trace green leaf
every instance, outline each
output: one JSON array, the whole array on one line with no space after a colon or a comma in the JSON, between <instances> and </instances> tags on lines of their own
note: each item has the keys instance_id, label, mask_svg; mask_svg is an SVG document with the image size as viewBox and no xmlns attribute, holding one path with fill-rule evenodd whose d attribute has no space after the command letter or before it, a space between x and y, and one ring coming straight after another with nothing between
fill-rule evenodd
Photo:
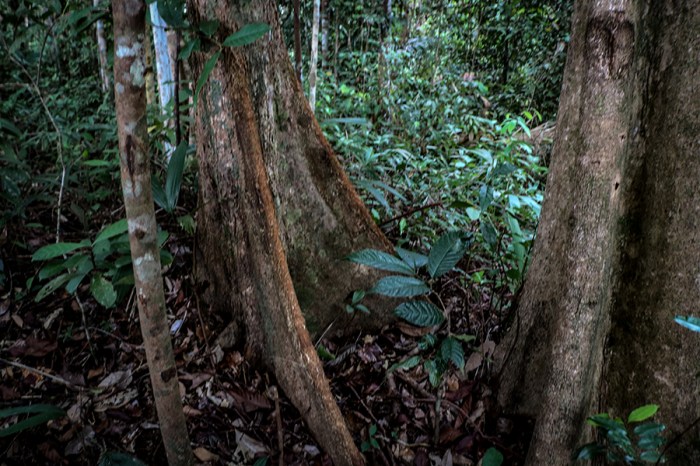
<instances>
[{"instance_id":1,"label":"green leaf","mask_svg":"<svg viewBox=\"0 0 700 466\"><path fill-rule=\"evenodd\" d=\"M448 232L438 239L438 240L432 248L429 255L428 262L428 272L432 278L438 277L452 270L465 254L466 248L461 238L460 232Z\"/></svg>"},{"instance_id":2,"label":"green leaf","mask_svg":"<svg viewBox=\"0 0 700 466\"><path fill-rule=\"evenodd\" d=\"M157 0L157 6L158 12L168 26L172 27L179 28L184 26L184 1L180 0Z\"/></svg>"},{"instance_id":3,"label":"green leaf","mask_svg":"<svg viewBox=\"0 0 700 466\"><path fill-rule=\"evenodd\" d=\"M200 43L201 43L199 38L196 38L187 42L186 42L184 46L180 52L177 58L183 61L188 60L193 51L200 51Z\"/></svg>"},{"instance_id":4,"label":"green leaf","mask_svg":"<svg viewBox=\"0 0 700 466\"><path fill-rule=\"evenodd\" d=\"M638 408L634 410L629 414L628 421L630 423L634 423L641 422L655 415L659 408L659 406L654 404L650 404Z\"/></svg>"},{"instance_id":5,"label":"green leaf","mask_svg":"<svg viewBox=\"0 0 700 466\"><path fill-rule=\"evenodd\" d=\"M663 463L663 457L660 452L654 451L645 451L640 454L640 459L647 463L651 463L656 464L660 462Z\"/></svg>"},{"instance_id":6,"label":"green leaf","mask_svg":"<svg viewBox=\"0 0 700 466\"><path fill-rule=\"evenodd\" d=\"M481 211L486 211L491 204L493 200L493 189L485 184L481 186L479 193L479 203Z\"/></svg>"},{"instance_id":7,"label":"green leaf","mask_svg":"<svg viewBox=\"0 0 700 466\"><path fill-rule=\"evenodd\" d=\"M102 230L95 239L93 245L99 242L116 236L124 233L128 231L128 223L126 219L122 219L109 225Z\"/></svg>"},{"instance_id":8,"label":"green leaf","mask_svg":"<svg viewBox=\"0 0 700 466\"><path fill-rule=\"evenodd\" d=\"M181 185L185 159L188 147L187 141L182 141L178 146L172 155L168 165L165 188L165 192L168 208L165 210L170 214L175 210L179 196Z\"/></svg>"},{"instance_id":9,"label":"green leaf","mask_svg":"<svg viewBox=\"0 0 700 466\"><path fill-rule=\"evenodd\" d=\"M444 361L451 361L460 371L464 366L464 352L461 343L454 338L448 337L443 340L440 350L440 355Z\"/></svg>"},{"instance_id":10,"label":"green leaf","mask_svg":"<svg viewBox=\"0 0 700 466\"><path fill-rule=\"evenodd\" d=\"M412 277L398 276L388 276L380 279L376 284L369 292L392 297L410 297L422 295L427 293L431 290L422 280Z\"/></svg>"},{"instance_id":11,"label":"green leaf","mask_svg":"<svg viewBox=\"0 0 700 466\"><path fill-rule=\"evenodd\" d=\"M91 293L96 300L104 307L109 308L115 304L117 295L111 282L106 279L101 275L98 274L93 277L90 288Z\"/></svg>"},{"instance_id":12,"label":"green leaf","mask_svg":"<svg viewBox=\"0 0 700 466\"><path fill-rule=\"evenodd\" d=\"M606 451L605 447L595 442L594 442L584 445L576 450L573 456L573 460L591 460L597 457Z\"/></svg>"},{"instance_id":13,"label":"green leaf","mask_svg":"<svg viewBox=\"0 0 700 466\"><path fill-rule=\"evenodd\" d=\"M317 352L319 356L322 360L326 360L328 361L333 360L337 357L331 353L326 347L320 344L319 344L317 348Z\"/></svg>"},{"instance_id":14,"label":"green leaf","mask_svg":"<svg viewBox=\"0 0 700 466\"><path fill-rule=\"evenodd\" d=\"M639 436L643 436L656 435L662 432L666 429L665 425L653 422L648 423L644 423L639 425L634 428L634 433Z\"/></svg>"},{"instance_id":15,"label":"green leaf","mask_svg":"<svg viewBox=\"0 0 700 466\"><path fill-rule=\"evenodd\" d=\"M193 104L196 108L198 97L202 88L208 79L209 76L213 70L221 54L221 50L218 50L207 60L203 67L202 72L197 81L195 89L194 102Z\"/></svg>"},{"instance_id":16,"label":"green leaf","mask_svg":"<svg viewBox=\"0 0 700 466\"><path fill-rule=\"evenodd\" d=\"M496 230L488 219L483 219L480 224L480 230L484 239L491 247L495 247L498 242L498 236Z\"/></svg>"},{"instance_id":17,"label":"green leaf","mask_svg":"<svg viewBox=\"0 0 700 466\"><path fill-rule=\"evenodd\" d=\"M433 387L437 387L440 381L441 375L436 363L434 360L429 360L424 363L424 368L428 374L430 383Z\"/></svg>"},{"instance_id":18,"label":"green leaf","mask_svg":"<svg viewBox=\"0 0 700 466\"><path fill-rule=\"evenodd\" d=\"M674 320L679 324L684 327L696 332L700 332L700 318L693 316L686 316L688 317L680 316L676 316Z\"/></svg>"},{"instance_id":19,"label":"green leaf","mask_svg":"<svg viewBox=\"0 0 700 466\"><path fill-rule=\"evenodd\" d=\"M402 260L382 251L371 249L366 249L350 254L347 258L349 261L375 268L392 272L402 273L410 275L414 275L414 270Z\"/></svg>"},{"instance_id":20,"label":"green leaf","mask_svg":"<svg viewBox=\"0 0 700 466\"><path fill-rule=\"evenodd\" d=\"M503 462L504 458L501 452L495 448L491 447L485 453L483 457L481 462L482 466L500 466Z\"/></svg>"},{"instance_id":21,"label":"green leaf","mask_svg":"<svg viewBox=\"0 0 700 466\"><path fill-rule=\"evenodd\" d=\"M252 23L244 26L238 31L225 39L222 45L228 47L238 47L250 44L270 31L270 26L265 23Z\"/></svg>"},{"instance_id":22,"label":"green leaf","mask_svg":"<svg viewBox=\"0 0 700 466\"><path fill-rule=\"evenodd\" d=\"M66 415L65 411L53 405L41 404L36 405L22 406L0 410L0 419L23 414L37 414L0 430L0 438L15 434L27 429L44 423L50 420L59 418Z\"/></svg>"},{"instance_id":23,"label":"green leaf","mask_svg":"<svg viewBox=\"0 0 700 466\"><path fill-rule=\"evenodd\" d=\"M158 178L154 175L152 175L151 183L152 185L152 193L155 203L161 208L167 211L168 205L167 197L163 188Z\"/></svg>"},{"instance_id":24,"label":"green leaf","mask_svg":"<svg viewBox=\"0 0 700 466\"><path fill-rule=\"evenodd\" d=\"M264 457L258 458L253 464L253 466L267 466L269 458L266 456Z\"/></svg>"},{"instance_id":25,"label":"green leaf","mask_svg":"<svg viewBox=\"0 0 700 466\"><path fill-rule=\"evenodd\" d=\"M85 240L78 243L74 242L65 242L50 244L38 249L32 256L32 261L38 261L47 260L62 256L65 254L90 245L89 241Z\"/></svg>"},{"instance_id":26,"label":"green leaf","mask_svg":"<svg viewBox=\"0 0 700 466\"><path fill-rule=\"evenodd\" d=\"M204 34L210 37L215 33L219 26L219 21L215 20L208 20L202 22L197 25L198 29Z\"/></svg>"},{"instance_id":27,"label":"green leaf","mask_svg":"<svg viewBox=\"0 0 700 466\"><path fill-rule=\"evenodd\" d=\"M400 258L408 265L414 270L415 270L428 264L428 258L427 256L398 247L395 248L395 249Z\"/></svg>"},{"instance_id":28,"label":"green leaf","mask_svg":"<svg viewBox=\"0 0 700 466\"><path fill-rule=\"evenodd\" d=\"M125 453L121 452L112 451L108 451L103 454L98 462L98 466L148 466L139 460L135 457Z\"/></svg>"},{"instance_id":29,"label":"green leaf","mask_svg":"<svg viewBox=\"0 0 700 466\"><path fill-rule=\"evenodd\" d=\"M464 343L469 343L476 340L476 336L475 335L463 334L456 334L452 337Z\"/></svg>"},{"instance_id":30,"label":"green leaf","mask_svg":"<svg viewBox=\"0 0 700 466\"><path fill-rule=\"evenodd\" d=\"M394 364L387 370L387 375L397 370L408 370L418 365L421 361L421 357L416 355L402 361L398 363Z\"/></svg>"},{"instance_id":31,"label":"green leaf","mask_svg":"<svg viewBox=\"0 0 700 466\"><path fill-rule=\"evenodd\" d=\"M427 301L411 301L400 304L393 313L399 317L416 326L423 327L432 327L443 323L445 319L444 315L438 307Z\"/></svg>"},{"instance_id":32,"label":"green leaf","mask_svg":"<svg viewBox=\"0 0 700 466\"><path fill-rule=\"evenodd\" d=\"M72 278L72 274L67 273L58 276L50 281L40 289L36 296L34 300L35 302L39 302L65 284Z\"/></svg>"}]
</instances>

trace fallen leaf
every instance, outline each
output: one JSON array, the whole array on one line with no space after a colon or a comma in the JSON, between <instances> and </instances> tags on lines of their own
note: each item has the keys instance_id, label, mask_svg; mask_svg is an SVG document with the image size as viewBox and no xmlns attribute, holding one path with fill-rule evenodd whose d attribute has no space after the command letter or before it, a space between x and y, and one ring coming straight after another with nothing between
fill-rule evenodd
<instances>
[{"instance_id":1,"label":"fallen leaf","mask_svg":"<svg viewBox=\"0 0 700 466\"><path fill-rule=\"evenodd\" d=\"M193 450L194 455L197 459L202 462L206 462L217 461L220 457L203 447L198 447Z\"/></svg>"}]
</instances>

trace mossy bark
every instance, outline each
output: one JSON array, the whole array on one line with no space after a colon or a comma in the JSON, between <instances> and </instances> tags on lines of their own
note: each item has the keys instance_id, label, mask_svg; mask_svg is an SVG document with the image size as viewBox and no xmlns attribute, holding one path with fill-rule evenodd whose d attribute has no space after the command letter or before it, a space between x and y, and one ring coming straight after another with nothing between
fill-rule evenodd
<instances>
[{"instance_id":1,"label":"mossy bark","mask_svg":"<svg viewBox=\"0 0 700 466\"><path fill-rule=\"evenodd\" d=\"M689 333L673 323L674 314L695 313L700 296L700 230L696 206L700 205L700 166L698 130L700 126L700 5L696 2L610 1L576 3L551 167L533 258L519 306L519 315L498 353L501 375L499 402L508 410L537 418L527 464L570 465L572 452L590 433L585 427L585 417L600 411L623 417L639 405L655 402L662 406L657 418L677 434L692 423L700 412L700 393L695 375L700 354L700 336ZM669 452L672 464L700 464L700 451L687 442ZM697 432L689 433L686 440L697 438Z\"/></svg>"}]
</instances>

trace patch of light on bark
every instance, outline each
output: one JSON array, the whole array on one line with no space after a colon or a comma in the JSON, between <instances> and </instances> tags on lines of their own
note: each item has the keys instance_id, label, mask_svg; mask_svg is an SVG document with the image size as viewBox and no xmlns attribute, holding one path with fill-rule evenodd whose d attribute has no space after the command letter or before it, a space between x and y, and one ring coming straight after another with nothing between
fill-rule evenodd
<instances>
[{"instance_id":1,"label":"patch of light on bark","mask_svg":"<svg viewBox=\"0 0 700 466\"><path fill-rule=\"evenodd\" d=\"M130 74L132 78L132 82L134 86L141 87L145 87L145 66L143 62L139 56L131 65L130 70Z\"/></svg>"},{"instance_id":2,"label":"patch of light on bark","mask_svg":"<svg viewBox=\"0 0 700 466\"><path fill-rule=\"evenodd\" d=\"M148 270L146 266L154 264L154 257L149 251L142 256L139 257L134 260L134 272L137 276L140 281L144 281L148 276L150 271Z\"/></svg>"},{"instance_id":3,"label":"patch of light on bark","mask_svg":"<svg viewBox=\"0 0 700 466\"><path fill-rule=\"evenodd\" d=\"M120 83L116 83L116 92L121 95L124 91L125 90L124 86Z\"/></svg>"},{"instance_id":4,"label":"patch of light on bark","mask_svg":"<svg viewBox=\"0 0 700 466\"><path fill-rule=\"evenodd\" d=\"M122 58L133 57L139 56L142 47L140 42L129 45L128 38L124 37L119 37L117 40L117 49L115 53L118 58Z\"/></svg>"}]
</instances>

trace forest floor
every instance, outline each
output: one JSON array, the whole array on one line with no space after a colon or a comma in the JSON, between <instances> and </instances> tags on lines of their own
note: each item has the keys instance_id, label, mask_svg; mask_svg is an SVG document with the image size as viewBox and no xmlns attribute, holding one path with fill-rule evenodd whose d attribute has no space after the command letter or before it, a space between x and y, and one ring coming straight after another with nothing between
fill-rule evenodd
<instances>
[{"instance_id":1,"label":"forest floor","mask_svg":"<svg viewBox=\"0 0 700 466\"><path fill-rule=\"evenodd\" d=\"M0 394L4 406L22 406L39 403L55 405L65 410L68 415L0 439L0 465L57 464L139 464L112 452L127 452L150 465L166 464L152 401L148 373L133 296L114 309L104 309L89 295L89 284L81 285L74 296L61 290L39 303L22 287L36 272L30 256L12 255L13 236L37 248L55 240L42 228L31 227L45 223L51 209L29 212L27 220L4 232L0 247L8 279L0 293ZM437 289L451 316L451 333L475 336L464 369L449 368L436 388L432 385L422 363L440 350L426 347L426 330L399 323L376 333L360 333L344 339L325 339L317 342L332 389L349 426L371 465L477 465L488 448L495 447L505 456L505 464L517 464L522 460L530 429L527 424L500 416L496 410L490 357L502 332L500 321L509 313L493 309L509 309L514 296L501 290L466 289L452 275L446 275ZM331 464L283 393L276 397L276 381L269 373L251 365L247 356L236 350L224 351L214 344L228 317L213 315L199 302L192 272L193 237L171 235L165 246L175 258L165 273L166 298L188 424L197 459L203 464L237 465L242 464L326 465ZM415 357L413 367L395 369L391 367ZM17 418L0 419L1 428ZM473 262L460 265L465 270L477 266Z\"/></svg>"}]
</instances>

